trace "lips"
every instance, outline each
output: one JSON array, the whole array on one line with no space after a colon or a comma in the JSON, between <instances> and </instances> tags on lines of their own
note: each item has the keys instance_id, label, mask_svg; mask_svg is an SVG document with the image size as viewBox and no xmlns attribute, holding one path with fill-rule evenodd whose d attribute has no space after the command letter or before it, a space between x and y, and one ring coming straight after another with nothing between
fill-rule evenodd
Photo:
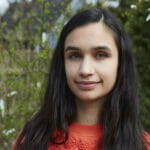
<instances>
[{"instance_id":1,"label":"lips","mask_svg":"<svg viewBox=\"0 0 150 150\"><path fill-rule=\"evenodd\" d=\"M81 89L86 90L90 90L95 88L98 83L99 83L101 82L91 81L78 81L76 82L78 87Z\"/></svg>"}]
</instances>

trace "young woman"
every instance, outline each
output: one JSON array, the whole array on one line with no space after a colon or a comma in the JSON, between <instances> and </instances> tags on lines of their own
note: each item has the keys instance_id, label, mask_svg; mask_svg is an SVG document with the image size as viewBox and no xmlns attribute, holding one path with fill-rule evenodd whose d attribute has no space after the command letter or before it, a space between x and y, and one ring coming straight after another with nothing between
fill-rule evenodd
<instances>
[{"instance_id":1,"label":"young woman","mask_svg":"<svg viewBox=\"0 0 150 150\"><path fill-rule=\"evenodd\" d=\"M44 99L44 103L39 113L26 124L20 134L11 150L150 150L150 138L149 134L143 131L140 122L139 118L138 103L136 81L136 70L129 40L127 35L122 26L110 12L106 10L90 9L76 14L64 27L61 33L51 64L47 88Z\"/></svg>"}]
</instances>

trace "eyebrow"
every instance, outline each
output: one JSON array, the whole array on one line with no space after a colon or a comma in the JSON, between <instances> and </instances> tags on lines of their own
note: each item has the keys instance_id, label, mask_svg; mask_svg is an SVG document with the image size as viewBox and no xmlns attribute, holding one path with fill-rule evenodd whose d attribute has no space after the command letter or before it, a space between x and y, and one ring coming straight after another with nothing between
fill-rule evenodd
<instances>
[{"instance_id":1,"label":"eyebrow","mask_svg":"<svg viewBox=\"0 0 150 150\"><path fill-rule=\"evenodd\" d=\"M111 49L109 47L105 46L98 46L90 48L93 50L102 50L111 51ZM65 52L73 50L81 50L81 48L74 46L68 46L65 48Z\"/></svg>"}]
</instances>

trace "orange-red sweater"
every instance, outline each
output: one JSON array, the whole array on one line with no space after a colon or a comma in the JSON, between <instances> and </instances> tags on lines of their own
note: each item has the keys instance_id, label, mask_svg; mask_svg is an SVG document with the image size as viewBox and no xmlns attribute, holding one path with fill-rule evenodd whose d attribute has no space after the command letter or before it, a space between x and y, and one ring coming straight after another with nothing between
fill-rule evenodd
<instances>
[{"instance_id":1,"label":"orange-red sweater","mask_svg":"<svg viewBox=\"0 0 150 150\"><path fill-rule=\"evenodd\" d=\"M75 123L72 123L69 127L68 131L69 135L69 137L67 141L63 144L58 145L50 143L48 150L97 150L97 144L101 139L102 141L102 125L83 125ZM150 150L150 145L148 144L147 144L148 141L150 144L150 134L149 134L146 132L144 132L143 135L143 139L146 143L145 143L145 146L147 150ZM15 143L11 150L14 150L14 145L15 147L16 141ZM59 140L58 138L57 140Z\"/></svg>"}]
</instances>

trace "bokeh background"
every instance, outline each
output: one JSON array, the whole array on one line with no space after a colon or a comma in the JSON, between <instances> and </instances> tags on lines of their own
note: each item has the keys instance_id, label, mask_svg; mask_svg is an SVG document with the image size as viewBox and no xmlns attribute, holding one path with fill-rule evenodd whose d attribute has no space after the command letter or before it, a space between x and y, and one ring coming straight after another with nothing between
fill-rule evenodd
<instances>
[{"instance_id":1,"label":"bokeh background","mask_svg":"<svg viewBox=\"0 0 150 150\"><path fill-rule=\"evenodd\" d=\"M0 150L9 150L16 137L23 126L39 109L42 97L45 90L45 83L46 85L49 67L54 49L56 45L58 37L62 28L67 22L69 18L77 12L91 7L106 8L113 12L124 26L129 35L132 42L134 55L135 55L136 64L138 71L138 83L140 102L140 115L143 125L143 129L150 132L150 0L0 0Z\"/></svg>"}]
</instances>

